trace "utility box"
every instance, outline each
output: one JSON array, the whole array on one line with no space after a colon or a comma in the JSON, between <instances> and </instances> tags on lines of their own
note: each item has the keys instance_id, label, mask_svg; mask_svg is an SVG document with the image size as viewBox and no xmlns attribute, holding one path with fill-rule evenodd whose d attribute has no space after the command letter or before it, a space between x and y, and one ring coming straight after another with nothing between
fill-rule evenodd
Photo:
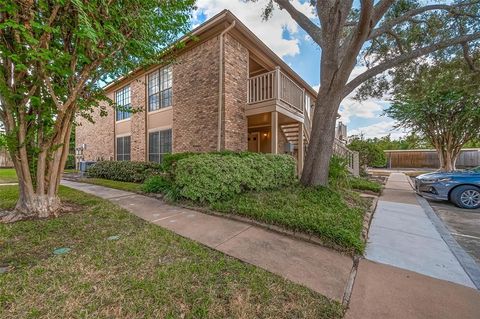
<instances>
[{"instance_id":1,"label":"utility box","mask_svg":"<svg viewBox=\"0 0 480 319\"><path fill-rule=\"evenodd\" d=\"M284 144L284 152L287 153L292 154L294 151L294 144L289 142L288 142Z\"/></svg>"},{"instance_id":2,"label":"utility box","mask_svg":"<svg viewBox=\"0 0 480 319\"><path fill-rule=\"evenodd\" d=\"M79 164L79 170L81 175L83 176L86 172L89 167L96 163L97 162L91 161L80 161Z\"/></svg>"}]
</instances>

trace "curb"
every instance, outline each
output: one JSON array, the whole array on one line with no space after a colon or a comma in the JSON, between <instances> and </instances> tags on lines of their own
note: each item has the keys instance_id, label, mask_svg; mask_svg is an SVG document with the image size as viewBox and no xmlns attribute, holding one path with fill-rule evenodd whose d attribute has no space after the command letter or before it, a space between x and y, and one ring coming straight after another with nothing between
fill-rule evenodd
<instances>
[{"instance_id":1,"label":"curb","mask_svg":"<svg viewBox=\"0 0 480 319\"><path fill-rule=\"evenodd\" d=\"M348 307L352 295L358 269L359 264L363 256L358 254L353 257L353 264L347 284L344 293L342 300L342 305ZM361 236L365 244L367 243L369 230L378 202L380 195L363 194L363 198L372 198L372 202L370 208L366 213L364 217L363 224L363 228Z\"/></svg>"},{"instance_id":2,"label":"curb","mask_svg":"<svg viewBox=\"0 0 480 319\"><path fill-rule=\"evenodd\" d=\"M416 195L418 202L442 238L456 258L476 288L480 291L480 268L470 255L460 246L434 211L426 199L418 195Z\"/></svg>"}]
</instances>

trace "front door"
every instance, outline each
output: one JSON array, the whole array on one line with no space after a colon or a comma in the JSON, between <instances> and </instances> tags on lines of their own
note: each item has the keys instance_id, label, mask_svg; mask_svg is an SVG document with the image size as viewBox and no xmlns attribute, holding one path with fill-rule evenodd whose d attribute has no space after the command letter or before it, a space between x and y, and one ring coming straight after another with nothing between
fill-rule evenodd
<instances>
[{"instance_id":1,"label":"front door","mask_svg":"<svg viewBox=\"0 0 480 319\"><path fill-rule=\"evenodd\" d=\"M260 148L260 145L259 132L248 133L248 151L253 152L259 152Z\"/></svg>"}]
</instances>

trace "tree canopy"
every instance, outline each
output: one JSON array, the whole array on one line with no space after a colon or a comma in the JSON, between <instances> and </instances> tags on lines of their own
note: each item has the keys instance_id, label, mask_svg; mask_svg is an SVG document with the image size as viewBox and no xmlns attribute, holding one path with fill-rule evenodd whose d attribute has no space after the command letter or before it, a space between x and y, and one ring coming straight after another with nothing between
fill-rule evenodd
<instances>
[{"instance_id":1,"label":"tree canopy","mask_svg":"<svg viewBox=\"0 0 480 319\"><path fill-rule=\"evenodd\" d=\"M105 82L126 74L137 68L160 62L165 53L180 36L188 31L191 12L195 0L135 0L113 1L94 0L88 1L66 0L8 1L0 0L0 121L4 123L9 150L19 178L20 198L17 204L17 211L27 214L40 213L44 217L59 211L59 201L56 194L67 155L72 122L77 113L89 117L89 110L100 105L101 100L113 104L104 94L102 86Z\"/></svg>"},{"instance_id":2,"label":"tree canopy","mask_svg":"<svg viewBox=\"0 0 480 319\"><path fill-rule=\"evenodd\" d=\"M455 161L461 149L466 143L476 141L480 136L480 72L473 70L471 66L462 59L458 59L454 61L421 64L414 69L410 68L412 72L408 77L402 75L402 81L398 81L394 91L394 102L386 111L387 115L398 121L397 127L407 128L425 137L438 151L443 170L455 170Z\"/></svg>"},{"instance_id":3,"label":"tree canopy","mask_svg":"<svg viewBox=\"0 0 480 319\"><path fill-rule=\"evenodd\" d=\"M392 87L391 79L392 73L403 72L408 75L408 66L418 59L453 58L463 56L469 58L479 45L480 33L480 0L463 0L428 2L417 0L341 0L311 0L310 4L317 17L311 19L297 8L291 0L268 0L263 14L266 19L273 14L277 6L288 13L305 31L320 48L320 86L316 101L316 105L312 123L312 130L301 180L304 185L326 185L328 181L328 168L333 149L336 116L342 100L360 87L356 97L362 98L369 96L382 95ZM365 66L366 70L353 77L351 72L359 65Z\"/></svg>"}]
</instances>

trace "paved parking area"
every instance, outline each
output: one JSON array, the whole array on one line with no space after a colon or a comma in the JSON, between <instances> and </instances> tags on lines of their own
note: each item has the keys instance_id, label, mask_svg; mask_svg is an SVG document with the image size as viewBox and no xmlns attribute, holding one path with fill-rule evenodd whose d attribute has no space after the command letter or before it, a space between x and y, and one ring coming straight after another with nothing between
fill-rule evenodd
<instances>
[{"instance_id":1,"label":"paved parking area","mask_svg":"<svg viewBox=\"0 0 480 319\"><path fill-rule=\"evenodd\" d=\"M466 252L470 254L480 267L480 209L470 210L459 208L448 202L429 201L431 206L447 227L451 234Z\"/></svg>"}]
</instances>

